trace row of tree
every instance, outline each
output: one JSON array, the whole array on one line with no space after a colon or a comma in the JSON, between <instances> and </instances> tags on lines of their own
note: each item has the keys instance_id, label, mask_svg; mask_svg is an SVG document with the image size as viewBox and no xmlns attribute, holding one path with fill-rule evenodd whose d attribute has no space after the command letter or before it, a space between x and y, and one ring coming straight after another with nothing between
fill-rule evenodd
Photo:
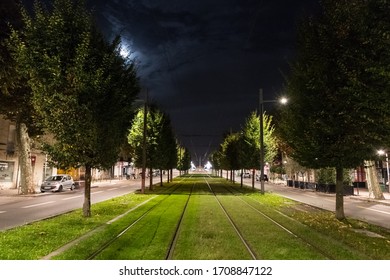
<instances>
[{"instance_id":1,"label":"row of tree","mask_svg":"<svg viewBox=\"0 0 390 280\"><path fill-rule=\"evenodd\" d=\"M138 137L146 131L146 166L150 168L167 169L173 168L177 162L178 150L184 150L188 164L181 162L180 169L189 168L188 152L182 147L178 148L171 129L169 118L152 106L147 114L147 129L141 131L143 115L142 110L136 112L134 120L134 101L140 91L140 87L134 62L121 55L121 39L117 37L109 42L98 29L93 18L84 1L66 0L54 0L49 8L39 1L35 2L32 13L23 6L17 6L13 0L4 0L0 10L2 20L0 24L0 58L1 62L0 73L0 113L10 120L16 122L18 151L21 170L21 192L24 194L35 191L31 167L30 152L32 141L39 142L41 149L50 156L51 163L60 168L85 167L85 188L83 210L83 215L87 217L91 215L90 204L91 172L93 168L108 169L118 160L118 156L126 145L131 144L137 163L139 163L139 147L144 141Z\"/></svg>"},{"instance_id":2,"label":"row of tree","mask_svg":"<svg viewBox=\"0 0 390 280\"><path fill-rule=\"evenodd\" d=\"M360 167L367 160L374 159L377 149L390 146L390 2L385 0L322 0L322 12L315 17L308 18L300 24L297 43L297 56L291 64L291 73L287 80L286 93L289 97L289 105L283 108L276 132L286 145L288 154L303 166L311 168L336 168L336 217L344 220L343 191L343 169Z\"/></svg>"},{"instance_id":3,"label":"row of tree","mask_svg":"<svg viewBox=\"0 0 390 280\"><path fill-rule=\"evenodd\" d=\"M35 2L32 15L24 6L14 9L13 17L18 24L11 24L1 33L5 36L2 41L1 97L2 111L8 118L16 122L19 155L21 167L21 183L22 193L33 192L34 188L29 157L31 136L41 135L42 150L48 153L52 162L63 168L85 166L85 198L83 208L83 216L90 216L90 192L92 168L106 169L116 163L120 147L126 139L126 134L130 125L132 112L132 104L140 89L134 63L120 55L121 42L119 36L109 43L96 26L91 13L87 10L83 1L55 0L49 9L39 2Z\"/></svg>"},{"instance_id":4,"label":"row of tree","mask_svg":"<svg viewBox=\"0 0 390 280\"><path fill-rule=\"evenodd\" d=\"M235 181L234 174L234 170L252 170L252 188L254 188L255 170L260 168L260 119L257 112L252 112L246 120L244 125L241 130L242 131L226 134L218 151L213 152L210 156L210 160L215 170L226 170L230 171L230 177L232 181ZM273 162L278 152L278 147L277 140L274 134L275 129L272 123L272 116L263 113L263 124L264 146L265 161ZM242 183L242 175L241 177L241 185Z\"/></svg>"},{"instance_id":5,"label":"row of tree","mask_svg":"<svg viewBox=\"0 0 390 280\"><path fill-rule=\"evenodd\" d=\"M376 151L384 146L390 148L390 2L385 0L321 0L321 12L314 16L303 19L299 26L297 42L297 55L291 63L291 72L287 79L285 93L289 99L289 104L280 108L275 128L268 123L264 124L266 161L272 160L278 142L283 151L305 168L336 170L336 200L335 215L339 220L345 219L343 197L344 193L343 186L345 170L364 165L368 167L374 165L369 161L376 157ZM228 170L253 169L260 167L260 155L258 135L259 118L253 113L241 132L227 135L219 151L212 154L211 159L215 168ZM369 182L376 176L367 176ZM372 188L379 188L378 184L374 184Z\"/></svg>"},{"instance_id":6,"label":"row of tree","mask_svg":"<svg viewBox=\"0 0 390 280\"><path fill-rule=\"evenodd\" d=\"M191 160L189 151L185 148L178 144L174 134L169 116L161 111L154 105L148 106L147 104L142 108L138 109L131 126L128 136L128 142L130 146L130 154L134 160L134 164L138 167L143 167L142 174L144 180L146 173L145 167L149 167L149 174L152 174L153 169L160 169L160 183L162 186L162 178L163 170L168 170L168 182L172 176L172 169L176 167L179 171L184 171L189 169ZM153 176L150 176L150 190L153 186ZM143 186L142 192L145 191Z\"/></svg>"}]
</instances>

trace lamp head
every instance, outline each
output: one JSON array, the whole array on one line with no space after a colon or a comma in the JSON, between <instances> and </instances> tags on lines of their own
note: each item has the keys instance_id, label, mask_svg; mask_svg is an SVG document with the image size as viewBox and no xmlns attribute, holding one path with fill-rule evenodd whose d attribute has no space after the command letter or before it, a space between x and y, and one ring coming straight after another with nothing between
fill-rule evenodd
<instances>
[{"instance_id":1,"label":"lamp head","mask_svg":"<svg viewBox=\"0 0 390 280\"><path fill-rule=\"evenodd\" d=\"M288 103L288 99L285 97L283 97L279 99L279 102L284 105Z\"/></svg>"}]
</instances>

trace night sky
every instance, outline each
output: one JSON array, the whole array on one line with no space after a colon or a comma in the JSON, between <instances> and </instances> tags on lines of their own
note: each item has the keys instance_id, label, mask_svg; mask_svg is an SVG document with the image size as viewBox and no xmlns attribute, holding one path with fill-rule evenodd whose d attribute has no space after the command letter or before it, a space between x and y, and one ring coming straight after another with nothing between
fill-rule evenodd
<instances>
[{"instance_id":1,"label":"night sky","mask_svg":"<svg viewBox=\"0 0 390 280\"><path fill-rule=\"evenodd\" d=\"M140 97L148 90L151 100L170 116L177 137L181 143L191 150L194 162L203 159L221 143L223 133L239 130L251 112L258 108L258 89L263 89L265 99L272 99L281 94L285 80L284 76L288 74L288 64L294 55L295 38L297 22L305 15L313 13L318 7L318 0L133 0L95 0L89 2L95 13L100 28L109 39L116 35L121 35L123 43L123 52L129 54L131 58L136 60L143 91Z\"/></svg>"}]
</instances>

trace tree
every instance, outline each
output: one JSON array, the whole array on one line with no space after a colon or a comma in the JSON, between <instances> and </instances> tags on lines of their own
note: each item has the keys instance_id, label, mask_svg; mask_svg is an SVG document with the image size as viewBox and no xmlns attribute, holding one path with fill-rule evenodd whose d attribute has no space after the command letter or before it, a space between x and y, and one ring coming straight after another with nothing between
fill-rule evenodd
<instances>
[{"instance_id":1,"label":"tree","mask_svg":"<svg viewBox=\"0 0 390 280\"><path fill-rule=\"evenodd\" d=\"M18 70L32 88L34 108L41 118L47 134L53 135L53 140L44 142L42 148L49 153L52 161L62 168L85 166L85 195L82 214L86 217L91 216L90 205L91 168L108 168L116 162L120 148L131 121L132 103L139 90L134 63L120 56L120 41L119 37L109 44L96 28L90 14L86 9L83 1L55 0L51 12L37 1L34 6L34 15L30 16L24 8L22 11L25 28L21 31L14 30L11 37L13 56L18 66Z\"/></svg>"},{"instance_id":2,"label":"tree","mask_svg":"<svg viewBox=\"0 0 390 280\"><path fill-rule=\"evenodd\" d=\"M242 168L241 155L242 151L241 150L241 137L240 133L231 133L226 136L221 145L222 159L221 164L222 162L222 167L227 170L230 170L231 176L231 181L233 182L235 181L234 174L234 170L238 170Z\"/></svg>"},{"instance_id":3,"label":"tree","mask_svg":"<svg viewBox=\"0 0 390 280\"><path fill-rule=\"evenodd\" d=\"M168 170L168 183L169 181L169 171L175 167L177 163L177 146L176 141L171 124L171 120L167 114L163 114L160 131L161 131L160 136L158 140L158 145L159 147L158 152L159 154L158 159L158 164L156 165L160 170L160 185L162 186L163 183L162 178L162 170Z\"/></svg>"},{"instance_id":4,"label":"tree","mask_svg":"<svg viewBox=\"0 0 390 280\"><path fill-rule=\"evenodd\" d=\"M242 129L242 141L241 145L242 149L242 158L243 168L247 169L252 170L252 188L254 188L255 180L255 176L256 169L259 169L260 165L260 143L259 139L260 131L260 121L258 116L256 112L252 112L248 118L247 118L243 128Z\"/></svg>"},{"instance_id":5,"label":"tree","mask_svg":"<svg viewBox=\"0 0 390 280\"><path fill-rule=\"evenodd\" d=\"M323 13L317 18L311 18L302 23L298 37L298 54L292 65L287 84L287 93L293 102L284 108L280 127L281 135L292 151L291 156L303 166L314 168L334 167L336 171L336 218L344 220L343 191L343 169L359 166L365 160L373 157L376 149L384 144L389 145L390 113L390 101L388 95L390 88L390 40L390 22L388 18L390 11L389 1L383 0L341 0L323 0Z\"/></svg>"},{"instance_id":6,"label":"tree","mask_svg":"<svg viewBox=\"0 0 390 280\"><path fill-rule=\"evenodd\" d=\"M151 155L150 154L151 162L151 168L158 169L160 170L160 185L163 186L162 177L162 171L163 169L167 170L171 169L176 165L177 155L176 144L176 140L171 126L171 122L169 116L156 108L151 111L152 121L152 130L150 134L154 137L153 142L154 143Z\"/></svg>"},{"instance_id":7,"label":"tree","mask_svg":"<svg viewBox=\"0 0 390 280\"><path fill-rule=\"evenodd\" d=\"M143 139L144 135L144 108L139 109L133 120L131 128L128 134L128 142L134 151L134 158L136 166L142 166L143 163L144 149L146 150L146 166L149 167L151 173L152 169L158 169L161 171L164 169L172 169L176 164L176 142L168 115L160 111L155 105L148 106L146 121L146 147L144 147ZM160 184L162 184L162 172L160 172ZM150 186L152 189L152 176L151 176Z\"/></svg>"},{"instance_id":8,"label":"tree","mask_svg":"<svg viewBox=\"0 0 390 280\"><path fill-rule=\"evenodd\" d=\"M180 175L183 171L186 172L191 168L191 156L189 151L186 147L180 146L182 145L177 144L177 169L180 171Z\"/></svg>"},{"instance_id":9,"label":"tree","mask_svg":"<svg viewBox=\"0 0 390 280\"><path fill-rule=\"evenodd\" d=\"M218 151L214 151L210 154L209 159L212 165L214 170L217 172L218 176L219 176L219 171L223 172L222 171L221 161L222 155L220 150L216 150ZM221 174L220 176L222 176L222 172Z\"/></svg>"},{"instance_id":10,"label":"tree","mask_svg":"<svg viewBox=\"0 0 390 280\"><path fill-rule=\"evenodd\" d=\"M260 165L260 122L258 114L256 112L252 112L246 121L242 129L241 146L242 151L241 156L242 167L246 169L252 169L252 188L254 188L255 169L259 169ZM264 139L265 161L272 162L277 154L277 141L274 135L274 127L272 124L272 117L264 113L263 116L263 127Z\"/></svg>"},{"instance_id":11,"label":"tree","mask_svg":"<svg viewBox=\"0 0 390 280\"><path fill-rule=\"evenodd\" d=\"M20 168L20 180L21 194L35 193L32 170L32 165L30 157L32 138L42 133L37 116L31 102L32 92L26 80L23 76L18 75L16 62L11 55L11 47L9 39L12 30L22 30L23 24L20 9L13 0L4 0L0 7L0 18L2 19L0 23L0 103L0 114L12 121L16 123L16 139L17 143Z\"/></svg>"}]
</instances>

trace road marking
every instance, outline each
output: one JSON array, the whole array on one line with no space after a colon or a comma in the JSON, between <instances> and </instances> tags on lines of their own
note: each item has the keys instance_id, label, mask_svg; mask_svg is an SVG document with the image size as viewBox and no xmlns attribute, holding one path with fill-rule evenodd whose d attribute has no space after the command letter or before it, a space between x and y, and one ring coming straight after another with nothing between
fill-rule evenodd
<instances>
[{"instance_id":1,"label":"road marking","mask_svg":"<svg viewBox=\"0 0 390 280\"><path fill-rule=\"evenodd\" d=\"M96 191L98 192L94 192L91 194L96 194L104 192L102 191Z\"/></svg>"},{"instance_id":2,"label":"road marking","mask_svg":"<svg viewBox=\"0 0 390 280\"><path fill-rule=\"evenodd\" d=\"M6 211L0 211L0 214L8 212Z\"/></svg>"},{"instance_id":3,"label":"road marking","mask_svg":"<svg viewBox=\"0 0 390 280\"><path fill-rule=\"evenodd\" d=\"M81 195L76 195L78 196L74 196L61 199L64 201L66 200L75 199L83 196Z\"/></svg>"},{"instance_id":4,"label":"road marking","mask_svg":"<svg viewBox=\"0 0 390 280\"><path fill-rule=\"evenodd\" d=\"M41 206L53 203L55 203L55 201L49 201L47 202L36 204L31 205L22 207L23 208L29 208Z\"/></svg>"},{"instance_id":5,"label":"road marking","mask_svg":"<svg viewBox=\"0 0 390 280\"><path fill-rule=\"evenodd\" d=\"M358 208L362 208L363 209L372 211L381 213L385 214L390 215L390 212L383 211L369 208L361 206L357 206Z\"/></svg>"},{"instance_id":6,"label":"road marking","mask_svg":"<svg viewBox=\"0 0 390 280\"><path fill-rule=\"evenodd\" d=\"M110 191L118 189L119 188L112 188L110 189L106 190L109 191Z\"/></svg>"},{"instance_id":7,"label":"road marking","mask_svg":"<svg viewBox=\"0 0 390 280\"><path fill-rule=\"evenodd\" d=\"M304 196L313 198L317 198L318 196L315 195L303 194Z\"/></svg>"}]
</instances>

